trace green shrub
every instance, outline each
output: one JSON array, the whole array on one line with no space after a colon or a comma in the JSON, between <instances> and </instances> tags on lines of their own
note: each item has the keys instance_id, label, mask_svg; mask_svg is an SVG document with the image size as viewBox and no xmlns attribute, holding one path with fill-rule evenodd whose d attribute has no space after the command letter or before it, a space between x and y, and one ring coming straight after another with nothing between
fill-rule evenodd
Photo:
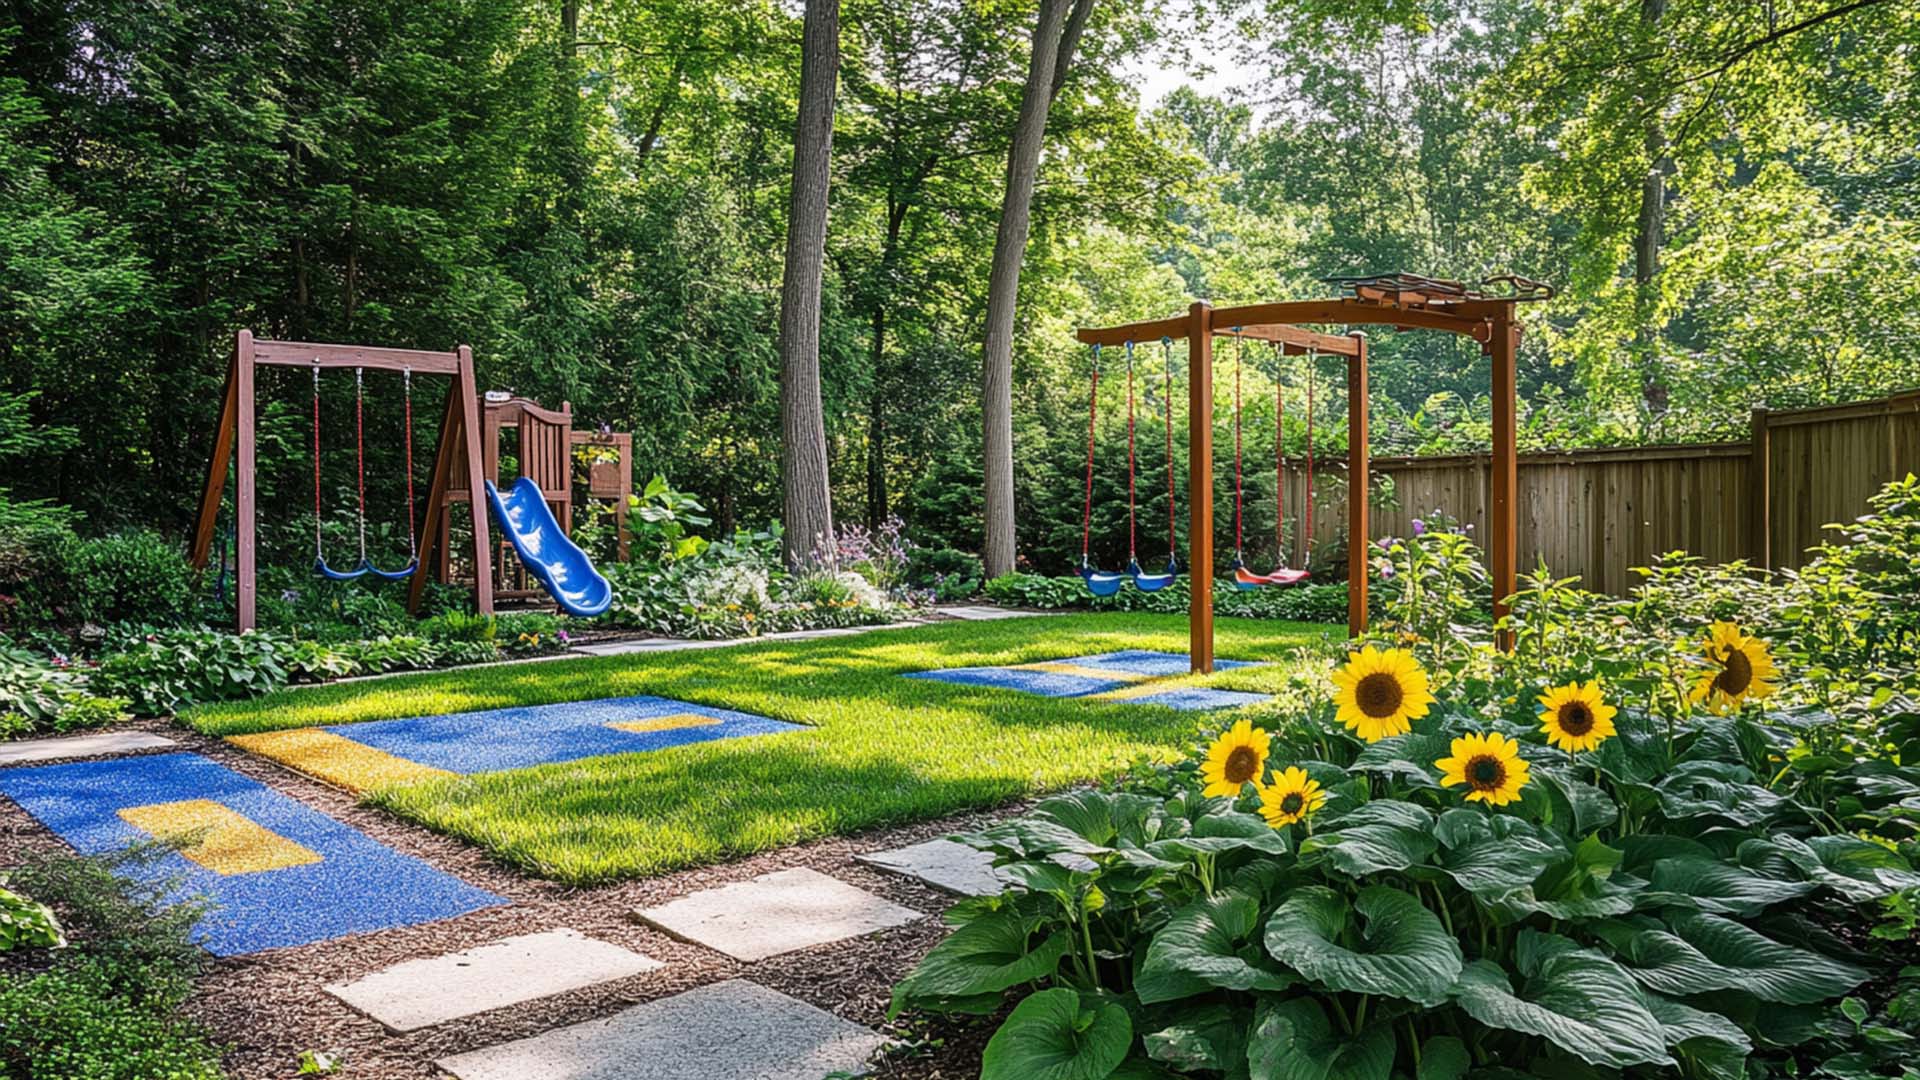
<instances>
[{"instance_id":1,"label":"green shrub","mask_svg":"<svg viewBox=\"0 0 1920 1080\"><path fill-rule=\"evenodd\" d=\"M452 642L494 642L499 634L496 617L460 611L448 611L421 621L416 628L420 635L437 644L444 644Z\"/></svg>"},{"instance_id":2,"label":"green shrub","mask_svg":"<svg viewBox=\"0 0 1920 1080\"><path fill-rule=\"evenodd\" d=\"M122 698L101 696L89 691L87 675L68 664L57 663L29 652L0 646L0 739L44 732L62 732L101 726L127 718L128 701Z\"/></svg>"},{"instance_id":3,"label":"green shrub","mask_svg":"<svg viewBox=\"0 0 1920 1080\"><path fill-rule=\"evenodd\" d=\"M433 667L440 658L440 652L433 643L422 637L407 635L395 635L341 643L338 648L341 653L351 658L361 671L372 673L400 670L423 669Z\"/></svg>"},{"instance_id":4,"label":"green shrub","mask_svg":"<svg viewBox=\"0 0 1920 1080\"><path fill-rule=\"evenodd\" d=\"M61 926L49 907L5 888L7 877L0 874L0 953L27 948L59 948L67 942Z\"/></svg>"},{"instance_id":5,"label":"green shrub","mask_svg":"<svg viewBox=\"0 0 1920 1080\"><path fill-rule=\"evenodd\" d=\"M185 622L193 615L198 574L188 565L180 546L152 532L140 531L77 541L68 546L62 560L70 621L103 624L118 622L135 622L166 626Z\"/></svg>"},{"instance_id":6,"label":"green shrub","mask_svg":"<svg viewBox=\"0 0 1920 1080\"><path fill-rule=\"evenodd\" d=\"M20 885L63 912L70 940L44 970L0 974L0 1077L25 1080L220 1080L219 1051L181 1011L205 956L189 939L189 930L205 909L194 903L168 903L165 887L130 882L117 875L124 866L157 857L164 849L149 847L97 858L42 854L30 857L17 876Z\"/></svg>"},{"instance_id":7,"label":"green shrub","mask_svg":"<svg viewBox=\"0 0 1920 1080\"><path fill-rule=\"evenodd\" d=\"M945 581L957 579L979 581L984 578L983 563L977 555L951 548L931 548L913 547L908 553L907 582L915 587L935 588Z\"/></svg>"},{"instance_id":8,"label":"green shrub","mask_svg":"<svg viewBox=\"0 0 1920 1080\"><path fill-rule=\"evenodd\" d=\"M292 643L275 635L255 631L244 635L202 630L180 630L157 633L127 650L106 656L95 677L98 685L129 700L136 714L152 716L169 715L185 705L251 697L283 688L290 678L284 659Z\"/></svg>"},{"instance_id":9,"label":"green shrub","mask_svg":"<svg viewBox=\"0 0 1920 1080\"><path fill-rule=\"evenodd\" d=\"M521 653L550 651L563 645L561 619L551 613L535 611L502 614L496 617L498 643L509 652Z\"/></svg>"}]
</instances>

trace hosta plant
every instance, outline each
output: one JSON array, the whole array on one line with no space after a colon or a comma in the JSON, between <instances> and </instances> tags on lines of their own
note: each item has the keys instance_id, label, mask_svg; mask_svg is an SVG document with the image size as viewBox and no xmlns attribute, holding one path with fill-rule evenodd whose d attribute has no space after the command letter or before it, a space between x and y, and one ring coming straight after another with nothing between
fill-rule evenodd
<instances>
[{"instance_id":1,"label":"hosta plant","mask_svg":"<svg viewBox=\"0 0 1920 1080\"><path fill-rule=\"evenodd\" d=\"M1001 895L962 902L948 916L957 928L895 990L895 1007L993 1015L1017 998L983 1053L982 1080L1093 1080L1186 1074L1240 1080L1411 1080L1628 1077L1899 1076L1917 1047L1892 981L1909 944L1868 946L1867 927L1920 880L1907 856L1920 797L1920 771L1895 757L1799 773L1813 717L1803 711L1770 713L1767 644L1728 624L1696 637L1657 670L1614 682L1576 651L1552 665L1566 678L1527 684L1543 658L1503 660L1489 648L1397 649L1385 640L1349 656L1310 706L1235 723L1192 760L1118 791L1083 791L1048 799L1024 816L962 838L994 856L1011 887Z\"/></svg>"}]
</instances>

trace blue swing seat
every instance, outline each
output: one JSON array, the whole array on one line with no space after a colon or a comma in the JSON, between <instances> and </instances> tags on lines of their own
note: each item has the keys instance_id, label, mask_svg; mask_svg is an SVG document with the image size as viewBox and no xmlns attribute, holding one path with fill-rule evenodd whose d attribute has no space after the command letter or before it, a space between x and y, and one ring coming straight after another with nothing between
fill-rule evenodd
<instances>
[{"instance_id":1,"label":"blue swing seat","mask_svg":"<svg viewBox=\"0 0 1920 1080\"><path fill-rule=\"evenodd\" d=\"M1178 574L1177 565L1170 555L1164 572L1156 574L1147 574L1136 560L1130 562L1128 572L1137 588L1144 592L1156 592L1172 584Z\"/></svg>"},{"instance_id":2,"label":"blue swing seat","mask_svg":"<svg viewBox=\"0 0 1920 1080\"><path fill-rule=\"evenodd\" d=\"M1082 565L1079 572L1092 595L1100 597L1108 597L1117 594L1125 583L1132 579L1129 573L1113 573L1096 570L1089 566Z\"/></svg>"},{"instance_id":3,"label":"blue swing seat","mask_svg":"<svg viewBox=\"0 0 1920 1080\"><path fill-rule=\"evenodd\" d=\"M337 570L329 566L323 558L315 558L315 571L319 576L336 581L348 581L357 579L370 574L386 581L400 581L411 577L417 566L417 560L409 562L405 567L395 570L383 570L375 566L368 560L364 560L350 570Z\"/></svg>"}]
</instances>

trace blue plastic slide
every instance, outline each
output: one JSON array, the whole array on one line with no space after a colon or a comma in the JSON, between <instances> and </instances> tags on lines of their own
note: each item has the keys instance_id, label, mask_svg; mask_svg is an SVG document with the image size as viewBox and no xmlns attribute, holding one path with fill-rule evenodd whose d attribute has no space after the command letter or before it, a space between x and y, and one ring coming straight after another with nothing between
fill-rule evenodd
<instances>
[{"instance_id":1,"label":"blue plastic slide","mask_svg":"<svg viewBox=\"0 0 1920 1080\"><path fill-rule=\"evenodd\" d=\"M563 532L534 481L522 476L504 497L491 481L486 482L486 491L494 512L522 562L543 585L563 611L575 617L593 617L605 612L611 603L612 589L608 581L596 570L585 553Z\"/></svg>"}]
</instances>

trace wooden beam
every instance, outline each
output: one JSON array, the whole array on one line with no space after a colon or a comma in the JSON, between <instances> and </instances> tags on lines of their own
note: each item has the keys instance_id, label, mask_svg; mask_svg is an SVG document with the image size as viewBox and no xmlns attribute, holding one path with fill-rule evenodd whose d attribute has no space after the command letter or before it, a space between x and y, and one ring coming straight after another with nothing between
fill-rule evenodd
<instances>
[{"instance_id":1,"label":"wooden beam","mask_svg":"<svg viewBox=\"0 0 1920 1080\"><path fill-rule=\"evenodd\" d=\"M1369 457L1369 390L1367 341L1364 333L1356 332L1350 337L1356 347L1347 364L1348 452L1348 539L1349 635L1354 638L1365 632L1368 623L1370 530L1369 523L1370 472Z\"/></svg>"},{"instance_id":2,"label":"wooden beam","mask_svg":"<svg viewBox=\"0 0 1920 1080\"><path fill-rule=\"evenodd\" d=\"M418 373L453 375L459 370L459 353L380 348L352 345L262 340L255 343L255 363L266 365L331 368L354 367L400 371L409 367Z\"/></svg>"},{"instance_id":3,"label":"wooden beam","mask_svg":"<svg viewBox=\"0 0 1920 1080\"><path fill-rule=\"evenodd\" d=\"M1273 303L1221 309L1212 312L1215 326L1308 325L1381 325L1440 330L1485 340L1488 323L1484 318L1470 317L1433 309L1411 309L1365 303L1348 298Z\"/></svg>"},{"instance_id":4,"label":"wooden beam","mask_svg":"<svg viewBox=\"0 0 1920 1080\"><path fill-rule=\"evenodd\" d=\"M213 450L189 552L190 565L197 569L204 569L208 563L211 546L214 540L219 507L222 499L225 481L233 453L237 420L237 371L238 341L236 337L236 352L230 362L222 394L222 404L217 423Z\"/></svg>"},{"instance_id":5,"label":"wooden beam","mask_svg":"<svg viewBox=\"0 0 1920 1080\"><path fill-rule=\"evenodd\" d=\"M1213 595L1214 577L1213 554L1212 432L1213 424L1212 344L1209 307L1202 301L1191 304L1186 335L1189 345L1189 448L1190 468L1188 497L1190 508L1190 671L1205 674L1214 670Z\"/></svg>"},{"instance_id":6,"label":"wooden beam","mask_svg":"<svg viewBox=\"0 0 1920 1080\"><path fill-rule=\"evenodd\" d=\"M255 344L250 331L242 329L237 333L234 363L234 385L237 456L236 527L236 629L243 633L256 627L257 531L255 489L256 440L255 423Z\"/></svg>"},{"instance_id":7,"label":"wooden beam","mask_svg":"<svg viewBox=\"0 0 1920 1080\"><path fill-rule=\"evenodd\" d=\"M430 564L437 568L436 577L445 582L450 553L450 512L447 502L447 495L460 445L461 387L457 378L449 385L442 416L440 431L418 544L419 560L409 586L408 610L417 615L422 602ZM433 558L437 547L439 555Z\"/></svg>"},{"instance_id":8,"label":"wooden beam","mask_svg":"<svg viewBox=\"0 0 1920 1080\"><path fill-rule=\"evenodd\" d=\"M1158 341L1164 337L1173 340L1187 339L1191 325L1190 315L1169 319L1127 324L1109 328L1080 328L1075 335L1081 343L1108 346L1120 346L1130 342L1139 344Z\"/></svg>"},{"instance_id":9,"label":"wooden beam","mask_svg":"<svg viewBox=\"0 0 1920 1080\"><path fill-rule=\"evenodd\" d=\"M1492 362L1492 452L1490 483L1490 568L1496 621L1507 615L1517 583L1518 468L1517 441L1517 354L1521 329L1514 321L1511 303L1505 317L1495 323L1495 332L1485 348ZM1497 645L1510 650L1513 644L1511 634L1498 634Z\"/></svg>"},{"instance_id":10,"label":"wooden beam","mask_svg":"<svg viewBox=\"0 0 1920 1080\"><path fill-rule=\"evenodd\" d=\"M1351 355L1355 346L1349 337L1316 332L1289 325L1262 325L1228 326L1215 319L1211 328L1213 335L1219 337L1239 337L1281 344L1288 355L1301 355L1310 350L1328 354ZM1079 328L1075 336L1081 343L1107 346L1120 346L1130 342L1137 345L1160 340L1185 340L1189 335L1190 317L1131 324L1108 328Z\"/></svg>"},{"instance_id":11,"label":"wooden beam","mask_svg":"<svg viewBox=\"0 0 1920 1080\"><path fill-rule=\"evenodd\" d=\"M471 348L462 344L458 350L456 384L459 389L465 460L470 477L482 477L480 448L474 435L481 430L478 389ZM475 495L470 502L474 552L476 612L484 615L493 613L491 550L489 501L481 496L483 485L476 479L471 487Z\"/></svg>"}]
</instances>

